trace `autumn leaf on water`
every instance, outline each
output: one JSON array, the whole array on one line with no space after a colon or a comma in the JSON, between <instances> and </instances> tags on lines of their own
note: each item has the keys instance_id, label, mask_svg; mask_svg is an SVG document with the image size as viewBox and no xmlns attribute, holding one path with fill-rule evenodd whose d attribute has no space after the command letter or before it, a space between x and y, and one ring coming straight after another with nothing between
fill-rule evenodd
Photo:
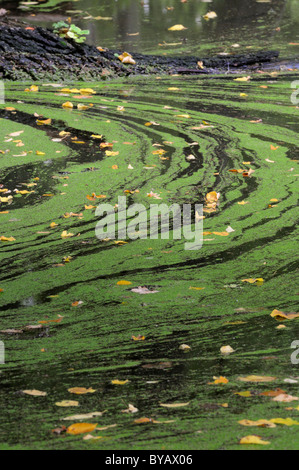
<instances>
[{"instance_id":1,"label":"autumn leaf on water","mask_svg":"<svg viewBox=\"0 0 299 470\"><path fill-rule=\"evenodd\" d=\"M67 434L75 435L82 434L94 431L96 429L97 425L98 424L86 423L76 423L74 424L73 424L67 428Z\"/></svg>"},{"instance_id":2,"label":"autumn leaf on water","mask_svg":"<svg viewBox=\"0 0 299 470\"><path fill-rule=\"evenodd\" d=\"M85 389L87 388L81 387L75 387L68 389L68 392L79 395L83 394L94 393L96 392L96 390L91 388Z\"/></svg>"},{"instance_id":3,"label":"autumn leaf on water","mask_svg":"<svg viewBox=\"0 0 299 470\"><path fill-rule=\"evenodd\" d=\"M79 420L88 419L96 417L101 417L106 411L106 410L102 412L93 412L84 414L80 414L64 417L66 418L62 418L62 420L73 420L71 421Z\"/></svg>"},{"instance_id":4,"label":"autumn leaf on water","mask_svg":"<svg viewBox=\"0 0 299 470\"><path fill-rule=\"evenodd\" d=\"M220 349L221 354L226 355L230 354L236 351L230 346L228 345L226 346L222 346Z\"/></svg>"},{"instance_id":5,"label":"autumn leaf on water","mask_svg":"<svg viewBox=\"0 0 299 470\"><path fill-rule=\"evenodd\" d=\"M296 312L290 313L285 313L285 312L274 309L270 315L272 317L278 320L278 321L282 321L286 319L291 320L299 317L299 313L294 313Z\"/></svg>"},{"instance_id":6,"label":"autumn leaf on water","mask_svg":"<svg viewBox=\"0 0 299 470\"><path fill-rule=\"evenodd\" d=\"M132 292L142 294L151 294L159 292L160 291L154 290L149 290L147 287L143 286L144 287L140 286L137 288L135 288L131 289Z\"/></svg>"},{"instance_id":7,"label":"autumn leaf on water","mask_svg":"<svg viewBox=\"0 0 299 470\"><path fill-rule=\"evenodd\" d=\"M223 232L213 232L211 233L217 236L228 236L229 234L229 232L225 231Z\"/></svg>"},{"instance_id":8,"label":"autumn leaf on water","mask_svg":"<svg viewBox=\"0 0 299 470\"><path fill-rule=\"evenodd\" d=\"M73 306L71 307L76 307L80 306L85 302L81 301L74 301L71 305Z\"/></svg>"},{"instance_id":9,"label":"autumn leaf on water","mask_svg":"<svg viewBox=\"0 0 299 470\"><path fill-rule=\"evenodd\" d=\"M47 393L42 391L36 390L23 390L22 392L25 394L32 396L39 397L48 395L47 394Z\"/></svg>"},{"instance_id":10,"label":"autumn leaf on water","mask_svg":"<svg viewBox=\"0 0 299 470\"><path fill-rule=\"evenodd\" d=\"M79 406L79 402L77 401L67 400L63 400L65 401L57 402L55 404L56 406L63 407L75 407Z\"/></svg>"},{"instance_id":11,"label":"autumn leaf on water","mask_svg":"<svg viewBox=\"0 0 299 470\"><path fill-rule=\"evenodd\" d=\"M275 418L270 420L270 422L274 424L280 424L288 426L299 425L299 422L294 420L291 418Z\"/></svg>"},{"instance_id":12,"label":"autumn leaf on water","mask_svg":"<svg viewBox=\"0 0 299 470\"><path fill-rule=\"evenodd\" d=\"M130 404L128 405L128 409L121 410L122 413L135 413L139 411L138 408L137 409L134 405Z\"/></svg>"},{"instance_id":13,"label":"autumn leaf on water","mask_svg":"<svg viewBox=\"0 0 299 470\"><path fill-rule=\"evenodd\" d=\"M134 423L137 424L144 424L153 423L153 420L151 418L144 417L134 420Z\"/></svg>"},{"instance_id":14,"label":"autumn leaf on water","mask_svg":"<svg viewBox=\"0 0 299 470\"><path fill-rule=\"evenodd\" d=\"M121 280L117 282L117 285L131 285L132 283L132 282L124 280Z\"/></svg>"},{"instance_id":15,"label":"autumn leaf on water","mask_svg":"<svg viewBox=\"0 0 299 470\"><path fill-rule=\"evenodd\" d=\"M180 24L177 24L171 27L167 29L170 31L181 31L187 29L187 28Z\"/></svg>"},{"instance_id":16,"label":"autumn leaf on water","mask_svg":"<svg viewBox=\"0 0 299 470\"><path fill-rule=\"evenodd\" d=\"M145 340L145 336L141 335L135 336L134 335L130 338L134 341L141 341Z\"/></svg>"},{"instance_id":17,"label":"autumn leaf on water","mask_svg":"<svg viewBox=\"0 0 299 470\"><path fill-rule=\"evenodd\" d=\"M259 393L260 396L275 397L282 394L285 394L285 391L278 388L276 390L272 390L266 391Z\"/></svg>"},{"instance_id":18,"label":"autumn leaf on water","mask_svg":"<svg viewBox=\"0 0 299 470\"><path fill-rule=\"evenodd\" d=\"M51 119L47 119L45 120L38 120L35 122L39 125L51 125L52 121Z\"/></svg>"},{"instance_id":19,"label":"autumn leaf on water","mask_svg":"<svg viewBox=\"0 0 299 470\"><path fill-rule=\"evenodd\" d=\"M266 445L271 444L269 443L271 442L262 440L259 436L254 435L250 435L242 438L239 442L239 444L246 445Z\"/></svg>"},{"instance_id":20,"label":"autumn leaf on water","mask_svg":"<svg viewBox=\"0 0 299 470\"><path fill-rule=\"evenodd\" d=\"M42 325L43 324L56 323L60 323L62 321L63 317L61 316L57 319L52 320L48 320L38 321L38 323Z\"/></svg>"},{"instance_id":21,"label":"autumn leaf on water","mask_svg":"<svg viewBox=\"0 0 299 470\"><path fill-rule=\"evenodd\" d=\"M219 384L222 385L228 383L229 381L228 379L222 376L218 377L213 376L215 377L213 377L214 381L215 382L209 382L207 383L211 385L213 384L217 384L215 385Z\"/></svg>"},{"instance_id":22,"label":"autumn leaf on water","mask_svg":"<svg viewBox=\"0 0 299 470\"><path fill-rule=\"evenodd\" d=\"M246 398L251 397L254 395L250 392L252 391L244 391L240 392L235 392L235 394Z\"/></svg>"},{"instance_id":23,"label":"autumn leaf on water","mask_svg":"<svg viewBox=\"0 0 299 470\"><path fill-rule=\"evenodd\" d=\"M72 233L68 233L66 230L62 232L61 237L62 238L69 238L74 236L74 234Z\"/></svg>"},{"instance_id":24,"label":"autumn leaf on water","mask_svg":"<svg viewBox=\"0 0 299 470\"><path fill-rule=\"evenodd\" d=\"M38 91L38 86L34 85L30 85L32 86L29 88L25 88L24 92L25 91L36 92Z\"/></svg>"},{"instance_id":25,"label":"autumn leaf on water","mask_svg":"<svg viewBox=\"0 0 299 470\"><path fill-rule=\"evenodd\" d=\"M119 155L119 151L112 151L106 150L105 152L106 156L115 156Z\"/></svg>"},{"instance_id":26,"label":"autumn leaf on water","mask_svg":"<svg viewBox=\"0 0 299 470\"><path fill-rule=\"evenodd\" d=\"M13 237L10 237L0 236L0 241L5 242L12 242L17 240Z\"/></svg>"},{"instance_id":27,"label":"autumn leaf on water","mask_svg":"<svg viewBox=\"0 0 299 470\"><path fill-rule=\"evenodd\" d=\"M130 380L122 380L114 379L116 380L111 380L111 383L114 385L124 385L130 382L128 381Z\"/></svg>"},{"instance_id":28,"label":"autumn leaf on water","mask_svg":"<svg viewBox=\"0 0 299 470\"><path fill-rule=\"evenodd\" d=\"M73 109L74 105L70 102L66 102L62 104L62 107L68 109Z\"/></svg>"},{"instance_id":29,"label":"autumn leaf on water","mask_svg":"<svg viewBox=\"0 0 299 470\"><path fill-rule=\"evenodd\" d=\"M160 403L161 408L162 407L171 408L178 408L188 406L190 402L186 402L184 403L174 403L170 404L164 403Z\"/></svg>"},{"instance_id":30,"label":"autumn leaf on water","mask_svg":"<svg viewBox=\"0 0 299 470\"><path fill-rule=\"evenodd\" d=\"M77 109L81 111L84 111L90 109L91 106L92 108L93 104L85 105L78 103L77 105Z\"/></svg>"},{"instance_id":31,"label":"autumn leaf on water","mask_svg":"<svg viewBox=\"0 0 299 470\"><path fill-rule=\"evenodd\" d=\"M238 423L244 426L253 426L268 427L272 428L276 427L276 424L272 421L274 420L259 419L261 420L254 421L246 419L244 419L239 421L238 422Z\"/></svg>"},{"instance_id":32,"label":"autumn leaf on water","mask_svg":"<svg viewBox=\"0 0 299 470\"><path fill-rule=\"evenodd\" d=\"M246 282L252 284L256 283L260 283L260 284L264 282L264 279L262 278L249 278L247 279L243 279L242 282Z\"/></svg>"},{"instance_id":33,"label":"autumn leaf on water","mask_svg":"<svg viewBox=\"0 0 299 470\"><path fill-rule=\"evenodd\" d=\"M188 345L186 344L182 344L179 346L179 350L184 351L190 351L191 349L192 348Z\"/></svg>"},{"instance_id":34,"label":"autumn leaf on water","mask_svg":"<svg viewBox=\"0 0 299 470\"><path fill-rule=\"evenodd\" d=\"M216 12L212 11L208 12L207 14L203 15L203 18L206 20L208 20L216 18L217 16Z\"/></svg>"},{"instance_id":35,"label":"autumn leaf on water","mask_svg":"<svg viewBox=\"0 0 299 470\"><path fill-rule=\"evenodd\" d=\"M269 376L265 376L249 375L251 376L242 377L238 377L238 380L245 382L268 382L276 380L276 377Z\"/></svg>"},{"instance_id":36,"label":"autumn leaf on water","mask_svg":"<svg viewBox=\"0 0 299 470\"><path fill-rule=\"evenodd\" d=\"M233 80L235 81L242 82L246 82L250 80L251 77L249 76L245 76L247 77L240 77Z\"/></svg>"},{"instance_id":37,"label":"autumn leaf on water","mask_svg":"<svg viewBox=\"0 0 299 470\"><path fill-rule=\"evenodd\" d=\"M272 401L283 402L287 402L298 401L299 399L298 397L293 396L286 394L282 394L278 395L273 398L272 397Z\"/></svg>"},{"instance_id":38,"label":"autumn leaf on water","mask_svg":"<svg viewBox=\"0 0 299 470\"><path fill-rule=\"evenodd\" d=\"M83 95L89 95L96 94L96 91L90 88L85 88L87 89L80 89L80 94Z\"/></svg>"},{"instance_id":39,"label":"autumn leaf on water","mask_svg":"<svg viewBox=\"0 0 299 470\"><path fill-rule=\"evenodd\" d=\"M17 137L23 133L24 133L24 130L20 130L22 131L17 131L9 134L10 137Z\"/></svg>"},{"instance_id":40,"label":"autumn leaf on water","mask_svg":"<svg viewBox=\"0 0 299 470\"><path fill-rule=\"evenodd\" d=\"M208 193L207 193L205 197L207 203L208 202L216 202L218 201L220 197L220 193L215 192L217 191L212 191Z\"/></svg>"}]
</instances>

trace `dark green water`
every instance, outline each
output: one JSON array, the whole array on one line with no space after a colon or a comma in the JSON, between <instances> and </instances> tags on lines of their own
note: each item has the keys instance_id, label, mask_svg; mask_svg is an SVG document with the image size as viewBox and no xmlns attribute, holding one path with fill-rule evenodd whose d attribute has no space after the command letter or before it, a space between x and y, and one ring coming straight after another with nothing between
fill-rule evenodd
<instances>
[{"instance_id":1,"label":"dark green water","mask_svg":"<svg viewBox=\"0 0 299 470\"><path fill-rule=\"evenodd\" d=\"M0 5L11 11L12 16L21 17L30 22L50 28L54 22L71 17L73 22L82 28L90 30L89 43L104 47L121 49L146 53L167 54L187 54L204 56L210 54L243 52L259 49L278 49L283 58L298 55L299 46L290 45L290 43L299 43L299 6L297 0L273 0L269 2L234 0L214 0L207 2L192 0L182 4L180 0L118 0L117 2L109 0L81 0L75 1L49 0L45 2L16 2L1 0ZM217 18L207 21L203 16L210 11L216 11ZM183 25L186 29L181 31L171 31L167 29L177 24Z\"/></svg>"},{"instance_id":2,"label":"dark green water","mask_svg":"<svg viewBox=\"0 0 299 470\"><path fill-rule=\"evenodd\" d=\"M6 364L0 365L1 449L244 449L237 442L246 435L257 434L270 443L262 449L298 449L298 428L279 425L275 428L244 427L237 422L243 419L299 418L298 402L276 402L259 393L278 388L293 396L298 396L298 365L291 363L291 343L299 338L298 320L285 321L283 329L277 329L279 323L269 315L275 309L290 312L298 311L298 228L298 107L291 102L291 84L297 77L294 72L274 74L256 74L247 82L239 82L229 75L199 79L195 77L132 78L99 83L69 83L59 87L39 83L39 92L23 92L32 84L5 83L6 101L0 108L0 184L12 193L0 193L1 198L13 196L8 202L1 202L0 213L0 237L15 238L10 242L0 241L1 259L0 292L1 330L18 329L50 320L40 329L0 335L6 350ZM229 225L235 230L225 237L213 234L205 235L203 247L197 251L185 251L184 240L129 240L122 247L111 241L100 242L95 236L97 216L84 205L97 205L103 200L89 201L86 195L106 195L105 201L115 205L125 193L129 203L204 203L205 195L214 190L221 194L216 212L205 213L204 232L224 232ZM100 427L117 426L91 433L102 439L85 441L82 435L54 435L53 429L73 424L79 420L63 421L66 416L106 411L102 417L83 419ZM97 93L84 100L74 93L61 95L60 90L66 87L91 88ZM272 382L243 382L238 379L252 374L275 377ZM107 155L93 135L103 135L102 141L113 143L112 155ZM93 394L75 395L67 391L74 387L93 387ZM139 286L146 286L159 292L143 295L130 290ZM63 408L55 404L64 400L77 400L80 406ZM209 385L215 375L229 379L225 385ZM33 397L21 392L34 389L46 392L47 396ZM36 125L37 115L53 119L49 125ZM228 356L220 354L220 347L229 345L236 351ZM242 281L248 278L264 278L263 284L250 284ZM182 408L163 408L161 404L190 403ZM131 403L140 410L135 414L122 413ZM255 170L249 178L229 170ZM158 421L138 425L133 421L143 417ZM88 110L78 111L76 103L93 104ZM247 398L235 394L249 389L253 395ZM67 100L74 104L73 110L61 108ZM160 195L161 201L147 197L151 191ZM167 151L161 157L154 153L158 148ZM60 237L64 230L74 235L68 238ZM134 341L131 336L144 335L144 340ZM111 384L113 380L129 381L122 385ZM183 343L191 347L187 352L179 348ZM117 285L120 280L127 280L131 285ZM70 212L83 215L64 218ZM17 195L15 189L31 192ZM58 135L62 131L70 132L69 136ZM16 137L8 134L24 131ZM84 302L75 308L73 302Z\"/></svg>"}]
</instances>

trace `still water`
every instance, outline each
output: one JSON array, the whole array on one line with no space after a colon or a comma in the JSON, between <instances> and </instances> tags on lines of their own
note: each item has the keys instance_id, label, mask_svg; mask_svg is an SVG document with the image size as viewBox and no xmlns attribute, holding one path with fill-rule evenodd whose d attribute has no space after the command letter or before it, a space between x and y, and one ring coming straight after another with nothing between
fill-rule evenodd
<instances>
[{"instance_id":1,"label":"still water","mask_svg":"<svg viewBox=\"0 0 299 470\"><path fill-rule=\"evenodd\" d=\"M269 315L275 309L288 313L298 311L297 263L298 241L298 104L291 101L291 83L298 79L297 71L252 74L250 81L237 82L234 76L132 78L96 83L37 83L39 91L23 92L31 83L5 83L6 102L0 106L0 236L11 240L1 242L0 307L0 340L5 344L5 364L0 365L0 449L240 449L240 439L252 433L261 436L267 449L298 449L298 426L244 427L239 420L289 418L299 422L297 404L272 400L279 394L298 396L298 365L291 361L291 343L299 338L298 319L278 321ZM71 14L82 26L91 28L91 42L117 48L153 52L165 50L158 43L186 40L181 46L167 46L168 51L226 51L231 44L280 47L286 56L294 52L288 42L296 42L297 2L253 2L147 1L122 1L114 2L47 2L13 10L33 20L41 17L45 25ZM129 203L204 204L207 192L221 193L216 211L205 211L203 248L194 252L184 250L184 240L127 240L121 244L95 239L95 208L102 199L113 205L125 194ZM65 433L65 427L82 422L98 426L89 439ZM189 29L172 36L166 28L180 22ZM215 22L205 23L201 15L212 9L219 15ZM82 20L83 14L68 11L81 9L85 15L110 17L114 20ZM87 99L79 92L82 88L94 90ZM235 352L223 355L220 348L229 345ZM76 386L87 389L81 394L73 393ZM62 107L66 101L73 102L73 108ZM274 30L281 27L280 40ZM88 105L78 110L77 103Z\"/></svg>"}]
</instances>

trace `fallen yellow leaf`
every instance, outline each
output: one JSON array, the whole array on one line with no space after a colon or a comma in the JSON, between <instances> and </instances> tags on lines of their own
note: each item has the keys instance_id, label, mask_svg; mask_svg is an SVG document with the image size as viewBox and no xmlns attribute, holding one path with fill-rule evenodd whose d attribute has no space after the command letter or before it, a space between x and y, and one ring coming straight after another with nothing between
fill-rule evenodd
<instances>
[{"instance_id":1,"label":"fallen yellow leaf","mask_svg":"<svg viewBox=\"0 0 299 470\"><path fill-rule=\"evenodd\" d=\"M264 441L258 436L253 435L249 435L242 438L239 443L245 445L252 445L250 444L259 445L267 445L271 443L268 441Z\"/></svg>"},{"instance_id":2,"label":"fallen yellow leaf","mask_svg":"<svg viewBox=\"0 0 299 470\"><path fill-rule=\"evenodd\" d=\"M80 394L94 393L97 391L91 388L85 389L87 388L81 387L75 387L73 388L68 389L68 392L75 394L82 395Z\"/></svg>"},{"instance_id":3,"label":"fallen yellow leaf","mask_svg":"<svg viewBox=\"0 0 299 470\"><path fill-rule=\"evenodd\" d=\"M67 433L72 435L76 435L86 433L91 432L95 430L97 426L97 424L87 423L77 423L73 424L67 428Z\"/></svg>"},{"instance_id":4,"label":"fallen yellow leaf","mask_svg":"<svg viewBox=\"0 0 299 470\"><path fill-rule=\"evenodd\" d=\"M187 28L180 24L177 24L171 27L167 29L170 31L181 31L187 29Z\"/></svg>"}]
</instances>

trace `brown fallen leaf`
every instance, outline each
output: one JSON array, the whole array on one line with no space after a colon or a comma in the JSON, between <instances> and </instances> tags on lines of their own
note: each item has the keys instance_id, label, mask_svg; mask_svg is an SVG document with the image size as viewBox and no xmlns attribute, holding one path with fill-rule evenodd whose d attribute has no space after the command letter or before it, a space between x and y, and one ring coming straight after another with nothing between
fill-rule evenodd
<instances>
[{"instance_id":1,"label":"brown fallen leaf","mask_svg":"<svg viewBox=\"0 0 299 470\"><path fill-rule=\"evenodd\" d=\"M274 397L278 396L282 394L285 394L286 392L278 388L275 390L271 390L259 393L259 395L263 396Z\"/></svg>"},{"instance_id":2,"label":"brown fallen leaf","mask_svg":"<svg viewBox=\"0 0 299 470\"><path fill-rule=\"evenodd\" d=\"M134 423L137 424L144 424L153 423L153 420L151 418L144 417L134 420Z\"/></svg>"},{"instance_id":3,"label":"brown fallen leaf","mask_svg":"<svg viewBox=\"0 0 299 470\"><path fill-rule=\"evenodd\" d=\"M53 429L52 432L53 433L59 435L67 431L67 428L65 426L61 426L61 427Z\"/></svg>"}]
</instances>

